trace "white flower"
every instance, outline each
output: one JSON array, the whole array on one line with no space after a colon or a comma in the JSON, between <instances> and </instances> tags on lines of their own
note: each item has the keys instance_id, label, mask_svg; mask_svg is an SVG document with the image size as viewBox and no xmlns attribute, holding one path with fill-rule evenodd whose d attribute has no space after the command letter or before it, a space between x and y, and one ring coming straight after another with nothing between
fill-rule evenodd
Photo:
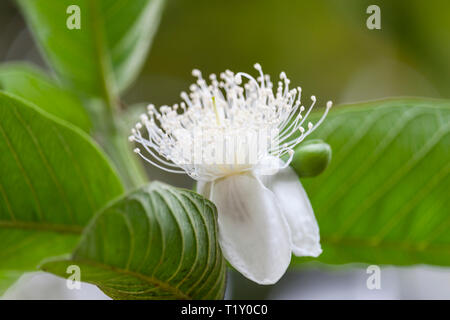
<instances>
[{"instance_id":1,"label":"white flower","mask_svg":"<svg viewBox=\"0 0 450 320\"><path fill-rule=\"evenodd\" d=\"M304 129L304 124L316 101L315 96L311 97L312 103L306 112L301 103L301 88L289 89L289 80L282 71L275 94L269 76L264 74L259 64L254 65L259 74L257 79L243 72L235 74L228 70L220 74L220 81L214 74L210 75L210 85L205 81L197 69L192 72L197 79L196 84L191 85L189 94L182 92L181 97L184 101L171 107L162 105L158 110L153 105L149 105L147 114L141 115L141 119L132 130L130 140L141 144L148 154L144 155L138 147L135 152L152 164L168 172L187 174L197 181L197 191L214 202L218 210L219 242L224 255L231 265L248 278L260 284L272 284L278 281L289 266L291 255L317 257L321 252L319 229L309 200L296 174L289 166L294 153L293 148L314 130L324 119L333 103L328 102L324 114L316 124L308 123ZM256 140L248 138L256 132L259 136ZM227 142L237 138L238 146ZM289 156L285 163L280 158L285 155ZM248 80L244 85L241 78ZM146 133L142 136L143 127Z\"/></svg>"}]
</instances>

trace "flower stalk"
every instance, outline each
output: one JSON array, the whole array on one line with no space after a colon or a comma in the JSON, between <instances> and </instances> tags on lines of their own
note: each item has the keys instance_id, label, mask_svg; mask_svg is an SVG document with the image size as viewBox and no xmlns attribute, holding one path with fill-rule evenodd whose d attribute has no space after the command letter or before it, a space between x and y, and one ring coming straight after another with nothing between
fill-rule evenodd
<instances>
[{"instance_id":1,"label":"flower stalk","mask_svg":"<svg viewBox=\"0 0 450 320\"><path fill-rule=\"evenodd\" d=\"M95 102L90 103L91 116L94 126L94 136L96 140L102 147L113 163L126 189L131 190L145 183L147 180L145 171L140 160L136 158L126 138L126 131L128 131L126 124L121 121L121 115L122 111L116 103L114 106L104 106L105 101L101 103ZM109 100L110 103L115 100Z\"/></svg>"}]
</instances>

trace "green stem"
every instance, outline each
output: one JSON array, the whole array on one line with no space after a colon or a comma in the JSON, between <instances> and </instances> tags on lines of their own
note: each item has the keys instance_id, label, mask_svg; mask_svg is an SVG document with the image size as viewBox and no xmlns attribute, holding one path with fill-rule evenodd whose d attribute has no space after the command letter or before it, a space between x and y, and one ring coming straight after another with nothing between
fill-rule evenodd
<instances>
[{"instance_id":1,"label":"green stem","mask_svg":"<svg viewBox=\"0 0 450 320\"><path fill-rule=\"evenodd\" d=\"M107 153L112 159L125 186L128 190L139 186L143 184L147 181L145 172L139 159L132 151L132 147L127 138L128 136L118 125L113 131L106 134L103 145Z\"/></svg>"},{"instance_id":2,"label":"green stem","mask_svg":"<svg viewBox=\"0 0 450 320\"><path fill-rule=\"evenodd\" d=\"M120 122L120 110L115 107L106 107L103 105L91 109L98 111L93 113L95 132L94 134L97 140L113 162L127 190L135 188L143 184L147 181L145 171L138 157L132 152L132 146L128 140L128 136L124 127Z\"/></svg>"},{"instance_id":3,"label":"green stem","mask_svg":"<svg viewBox=\"0 0 450 320\"><path fill-rule=\"evenodd\" d=\"M98 13L100 9L95 1L89 1L90 9L92 16L94 36L96 39L95 43L97 46L96 50L98 63L100 70L100 78L102 90L101 94L103 102L98 110L93 110L93 120L95 128L95 136L115 165L125 187L129 190L141 185L146 182L146 177L145 172L138 158L131 150L131 145L127 139L127 135L123 127L120 123L121 115L121 111L119 107L119 98L116 93L112 71L109 63L110 59L104 45L103 25L96 17L100 16Z\"/></svg>"}]
</instances>

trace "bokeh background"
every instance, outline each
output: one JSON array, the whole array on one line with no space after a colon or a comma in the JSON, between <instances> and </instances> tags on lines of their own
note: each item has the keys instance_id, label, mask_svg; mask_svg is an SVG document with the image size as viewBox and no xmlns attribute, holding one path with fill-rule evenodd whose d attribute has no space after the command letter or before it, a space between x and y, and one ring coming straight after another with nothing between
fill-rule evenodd
<instances>
[{"instance_id":1,"label":"bokeh background","mask_svg":"<svg viewBox=\"0 0 450 320\"><path fill-rule=\"evenodd\" d=\"M344 0L168 0L161 24L142 73L124 97L123 103L130 108L142 106L141 103L172 104L179 101L179 92L187 89L193 79L190 73L193 68L199 68L205 74L218 73L226 69L250 72L255 61L261 63L265 72L277 77L280 71L286 71L293 84L302 86L304 94L318 96L319 104L332 99L337 104L394 96L421 96L450 99L450 0L388 0L382 1ZM448 269L423 266L399 268L382 266L381 290L368 290L366 286L367 275L364 267L352 266L333 267L307 263L302 269L291 271L275 286L257 286L231 271L227 298L318 299L357 299L376 298L397 299L450 298L450 273ZM2 0L0 4L0 62L24 60L46 67L21 16L13 2ZM81 291L68 291L63 281L51 275L37 273L24 276L15 286L6 293L5 298L98 298L105 297L94 287L83 283ZM151 179L162 180L178 186L192 187L191 179L148 168ZM367 6L377 4L381 9L381 30L369 30L366 26Z\"/></svg>"}]
</instances>

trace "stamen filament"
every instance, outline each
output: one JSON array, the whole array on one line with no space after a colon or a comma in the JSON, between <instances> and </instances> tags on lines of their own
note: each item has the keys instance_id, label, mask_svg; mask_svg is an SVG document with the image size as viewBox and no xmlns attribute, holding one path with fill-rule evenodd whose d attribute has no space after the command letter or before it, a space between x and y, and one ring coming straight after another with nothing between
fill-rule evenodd
<instances>
[{"instance_id":1,"label":"stamen filament","mask_svg":"<svg viewBox=\"0 0 450 320\"><path fill-rule=\"evenodd\" d=\"M140 120L131 131L130 141L141 144L150 158L143 154L139 148L134 149L142 158L160 169L173 173L186 173L195 180L213 181L221 177L251 171L268 156L280 157L288 153L289 158L284 167L292 161L294 147L314 131L323 122L333 104L328 101L326 110L318 122L314 124L309 122L306 130L302 127L316 103L316 96L311 97L312 103L305 114L301 101L302 91L300 87L289 89L290 81L284 72L280 73L280 80L275 90L269 76L264 74L260 65L255 63L255 68L260 75L256 78L243 72L235 74L228 69L217 77L213 74L209 76L210 82L206 82L199 70L193 70L192 75L198 80L189 87L189 93L182 91L180 95L183 101L178 104L157 108L153 105L148 105L148 113L141 115ZM255 132L265 132L271 135L254 142L249 136ZM236 138L239 143L230 146L225 142ZM199 162L196 153L198 149L202 157ZM140 132L145 129L146 138ZM213 152L205 152L213 147ZM218 147L224 148L220 153ZM245 77L248 81L242 82Z\"/></svg>"}]
</instances>

